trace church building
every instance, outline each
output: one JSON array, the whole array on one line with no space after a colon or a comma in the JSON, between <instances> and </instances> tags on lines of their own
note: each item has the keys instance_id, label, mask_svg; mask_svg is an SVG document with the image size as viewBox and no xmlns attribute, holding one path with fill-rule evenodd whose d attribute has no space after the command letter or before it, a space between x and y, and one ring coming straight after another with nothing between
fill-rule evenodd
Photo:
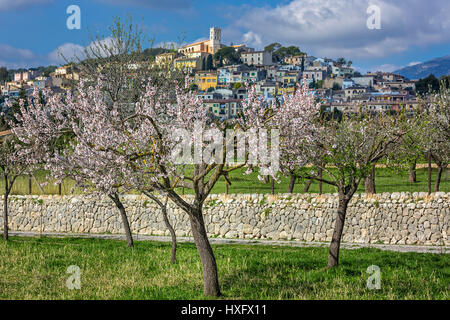
<instances>
[{"instance_id":1,"label":"church building","mask_svg":"<svg viewBox=\"0 0 450 320\"><path fill-rule=\"evenodd\" d=\"M195 53L202 53L215 54L220 48L225 46L221 44L221 29L213 26L210 30L210 35L209 40L200 41L195 43L188 44L178 49L179 53L190 56Z\"/></svg>"}]
</instances>

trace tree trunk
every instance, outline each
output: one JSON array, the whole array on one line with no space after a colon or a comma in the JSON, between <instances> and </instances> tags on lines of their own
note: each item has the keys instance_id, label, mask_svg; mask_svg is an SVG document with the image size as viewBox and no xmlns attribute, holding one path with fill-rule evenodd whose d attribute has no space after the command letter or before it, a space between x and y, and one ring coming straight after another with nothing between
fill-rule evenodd
<instances>
[{"instance_id":1,"label":"tree trunk","mask_svg":"<svg viewBox=\"0 0 450 320\"><path fill-rule=\"evenodd\" d=\"M8 198L10 190L9 183L8 175L6 173L5 168L2 168L4 172L4 185L5 183L4 190L4 204L3 215L4 225L3 229L4 229L3 233L3 237L5 241L7 241L9 236L8 223Z\"/></svg>"},{"instance_id":2,"label":"tree trunk","mask_svg":"<svg viewBox=\"0 0 450 320\"><path fill-rule=\"evenodd\" d=\"M3 217L4 223L3 230L4 228L3 237L6 242L7 241L9 236L8 223L8 192L5 192L4 199L4 204Z\"/></svg>"},{"instance_id":3,"label":"tree trunk","mask_svg":"<svg viewBox=\"0 0 450 320\"><path fill-rule=\"evenodd\" d=\"M344 226L347 208L350 199L346 197L344 193L340 189L339 194L339 202L334 231L333 233L329 251L329 256L327 268L329 268L337 266L339 262L339 253L341 240Z\"/></svg>"},{"instance_id":4,"label":"tree trunk","mask_svg":"<svg viewBox=\"0 0 450 320\"><path fill-rule=\"evenodd\" d=\"M291 173L290 176L289 189L289 193L293 193L294 188L296 179L296 176L295 175Z\"/></svg>"},{"instance_id":5,"label":"tree trunk","mask_svg":"<svg viewBox=\"0 0 450 320\"><path fill-rule=\"evenodd\" d=\"M322 179L323 172L322 168L319 168L318 172L320 180L321 179ZM323 181L319 180L319 194L322 194L322 182Z\"/></svg>"},{"instance_id":6,"label":"tree trunk","mask_svg":"<svg viewBox=\"0 0 450 320\"><path fill-rule=\"evenodd\" d=\"M435 184L434 192L439 192L440 183L444 167L441 165L439 166L438 167L438 168Z\"/></svg>"},{"instance_id":7,"label":"tree trunk","mask_svg":"<svg viewBox=\"0 0 450 320\"><path fill-rule=\"evenodd\" d=\"M109 195L109 197L113 200L120 212L125 233L128 247L133 247L134 245L133 238L131 232L130 226L128 220L125 209L117 194L113 194L115 195Z\"/></svg>"},{"instance_id":8,"label":"tree trunk","mask_svg":"<svg viewBox=\"0 0 450 320\"><path fill-rule=\"evenodd\" d=\"M275 188L274 179L272 176L271 181L271 194L274 195L275 193Z\"/></svg>"},{"instance_id":9,"label":"tree trunk","mask_svg":"<svg viewBox=\"0 0 450 320\"><path fill-rule=\"evenodd\" d=\"M175 231L170 222L168 218L167 209L167 199L165 203L160 206L165 224L169 231L171 235L172 248L171 251L171 263L174 264L176 263L176 256L177 244L176 235Z\"/></svg>"},{"instance_id":10,"label":"tree trunk","mask_svg":"<svg viewBox=\"0 0 450 320\"><path fill-rule=\"evenodd\" d=\"M412 163L411 161L409 172L409 182L411 183L415 183L417 182L416 171L416 161L415 159Z\"/></svg>"},{"instance_id":11,"label":"tree trunk","mask_svg":"<svg viewBox=\"0 0 450 320\"><path fill-rule=\"evenodd\" d=\"M163 217L164 222L169 231L171 235L172 246L171 255L171 261L173 264L176 263L176 252L177 246L176 235L175 231L170 222L168 218L167 209L167 204L168 200L167 196L164 203L163 203L155 196L149 192L147 191L143 191L144 194L160 206Z\"/></svg>"},{"instance_id":12,"label":"tree trunk","mask_svg":"<svg viewBox=\"0 0 450 320\"><path fill-rule=\"evenodd\" d=\"M306 193L308 192L310 187L312 183L312 179L310 179L306 182L303 192Z\"/></svg>"},{"instance_id":13,"label":"tree trunk","mask_svg":"<svg viewBox=\"0 0 450 320\"><path fill-rule=\"evenodd\" d=\"M375 165L373 165L372 168L371 172L368 177L365 178L365 189L366 193L370 194L374 194L376 193L375 184Z\"/></svg>"},{"instance_id":14,"label":"tree trunk","mask_svg":"<svg viewBox=\"0 0 450 320\"><path fill-rule=\"evenodd\" d=\"M431 164L431 151L428 151L427 157L428 159L428 193L430 196L431 192L431 171L432 173Z\"/></svg>"},{"instance_id":15,"label":"tree trunk","mask_svg":"<svg viewBox=\"0 0 450 320\"><path fill-rule=\"evenodd\" d=\"M32 177L33 176L29 175L28 180L28 194L31 195L32 193Z\"/></svg>"},{"instance_id":16,"label":"tree trunk","mask_svg":"<svg viewBox=\"0 0 450 320\"><path fill-rule=\"evenodd\" d=\"M192 209L189 215L193 237L195 242L195 244L201 260L203 272L204 292L205 296L210 296L217 297L221 295L219 285L217 267L213 251L211 247L208 239L203 217L201 205L195 205Z\"/></svg>"}]
</instances>

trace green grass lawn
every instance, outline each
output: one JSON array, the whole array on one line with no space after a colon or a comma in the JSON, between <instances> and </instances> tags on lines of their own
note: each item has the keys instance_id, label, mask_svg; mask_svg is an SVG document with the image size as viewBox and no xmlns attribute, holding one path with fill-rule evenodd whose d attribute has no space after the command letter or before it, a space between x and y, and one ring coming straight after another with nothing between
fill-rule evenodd
<instances>
[{"instance_id":1,"label":"green grass lawn","mask_svg":"<svg viewBox=\"0 0 450 320\"><path fill-rule=\"evenodd\" d=\"M381 168L376 168L376 188L378 193L387 192L427 192L427 168L417 169L417 183L408 183L408 171L397 172L391 169ZM249 175L243 175L243 169L230 172L230 179L232 184L229 188L229 193L271 193L271 183L264 183L258 180L256 172ZM16 182L11 193L20 195L29 194L28 181L28 177L20 177ZM283 177L280 183L275 183L275 193L288 193L289 178ZM440 191L450 192L450 180L448 173L444 173L441 182ZM214 193L225 193L226 189L224 178L222 176L211 192ZM58 194L58 186L51 182L42 188L45 194ZM62 186L62 194L69 194L74 184L72 180L66 179ZM295 193L302 193L306 181L301 180L296 183L294 190ZM336 192L335 188L329 185L323 184L323 193L332 193ZM310 193L319 193L319 184L314 181L309 190ZM32 182L32 194L41 194L41 191L33 179ZM39 172L35 175L40 184L45 181L45 172ZM4 191L4 181L0 180L0 196ZM434 189L434 181L437 169L433 168L433 191ZM358 192L364 192L364 187L361 183ZM191 194L193 190L185 189L186 194ZM75 193L82 193L82 190L78 189Z\"/></svg>"},{"instance_id":2,"label":"green grass lawn","mask_svg":"<svg viewBox=\"0 0 450 320\"><path fill-rule=\"evenodd\" d=\"M124 241L74 238L29 238L11 237L9 242L0 241L0 299L203 299L201 266L194 244L179 244L178 261L174 266L170 262L170 243L137 241L134 249L127 248ZM388 252L370 248L351 250L341 250L340 266L333 269L325 269L328 252L327 248L307 248L229 245L212 245L217 259L223 299L450 299L450 255ZM71 264L81 267L81 290L69 290L66 286L66 281L70 275L65 272ZM369 265L378 265L381 270L381 290L370 290L365 287L369 275L366 271Z\"/></svg>"}]
</instances>

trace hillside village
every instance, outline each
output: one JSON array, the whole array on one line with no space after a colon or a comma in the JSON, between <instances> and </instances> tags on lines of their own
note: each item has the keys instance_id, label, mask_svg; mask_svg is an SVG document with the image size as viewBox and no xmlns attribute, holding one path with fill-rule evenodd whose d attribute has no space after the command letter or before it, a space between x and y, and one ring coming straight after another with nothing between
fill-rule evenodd
<instances>
[{"instance_id":1,"label":"hillside village","mask_svg":"<svg viewBox=\"0 0 450 320\"><path fill-rule=\"evenodd\" d=\"M277 43L267 46L263 51L258 51L243 44L227 46L221 43L221 28L211 27L209 39L184 45L177 49L155 55L152 64L165 64L186 72L188 84L202 98L206 108L218 118L225 120L236 115L242 107L242 102L248 95L245 83L255 84L256 93L268 99L283 99L283 94L292 94L305 80L325 109L330 112L337 110L346 113L354 113L363 110L374 112L383 112L398 111L402 109L412 110L417 106L415 82L400 75L386 72L369 72L363 75L353 69L351 61L347 62L342 58L335 60L324 57L313 57L295 47L286 48L296 50L288 50ZM29 95L36 89L50 88L54 91L62 91L71 88L73 81L78 81L80 77L75 67L68 65L57 68L47 75L34 70L14 73L13 79L2 84L0 88L2 97L0 103L6 98L16 98L25 93Z\"/></svg>"}]
</instances>

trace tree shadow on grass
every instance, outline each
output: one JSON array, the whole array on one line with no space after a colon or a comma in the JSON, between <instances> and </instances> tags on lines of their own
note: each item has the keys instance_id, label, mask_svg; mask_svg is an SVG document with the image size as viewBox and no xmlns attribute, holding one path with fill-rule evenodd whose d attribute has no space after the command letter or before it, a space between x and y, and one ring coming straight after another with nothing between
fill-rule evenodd
<instances>
[{"instance_id":1,"label":"tree shadow on grass","mask_svg":"<svg viewBox=\"0 0 450 320\"><path fill-rule=\"evenodd\" d=\"M226 298L265 299L295 299L304 294L302 293L313 289L316 282L327 281L327 275L330 271L325 268L326 262L323 258L323 251L320 257L314 256L315 252L311 251L306 255L290 250L282 250L285 248L275 248L275 250L260 249L262 252L255 251L260 248L251 248L246 250L241 250L238 254L231 257L227 257L226 252L220 252L220 250L216 250L216 255L218 263L220 283Z\"/></svg>"},{"instance_id":2,"label":"tree shadow on grass","mask_svg":"<svg viewBox=\"0 0 450 320\"><path fill-rule=\"evenodd\" d=\"M326 269L326 254L311 251L304 254L299 252L295 255L272 255L271 259L267 259L267 252L262 252L260 260L253 254L247 254L247 260L243 262L241 256L234 257L228 262L223 261L224 257L219 254L218 262L221 285L226 297L257 299L290 299L322 297L329 297L334 298L337 291L342 292L343 297L352 299L369 298L387 298L391 297L402 298L425 298L432 296L439 298L444 296L445 286L438 284L441 280L446 278L446 273L435 269L444 269L448 259L429 254L390 252L372 248L364 248L352 250L341 250L339 267ZM367 272L367 268L372 265L377 265L381 268L384 285L383 290L375 292L366 289L366 281L371 274ZM435 275L439 280L435 280L431 289L425 285L424 279L433 279Z\"/></svg>"}]
</instances>

